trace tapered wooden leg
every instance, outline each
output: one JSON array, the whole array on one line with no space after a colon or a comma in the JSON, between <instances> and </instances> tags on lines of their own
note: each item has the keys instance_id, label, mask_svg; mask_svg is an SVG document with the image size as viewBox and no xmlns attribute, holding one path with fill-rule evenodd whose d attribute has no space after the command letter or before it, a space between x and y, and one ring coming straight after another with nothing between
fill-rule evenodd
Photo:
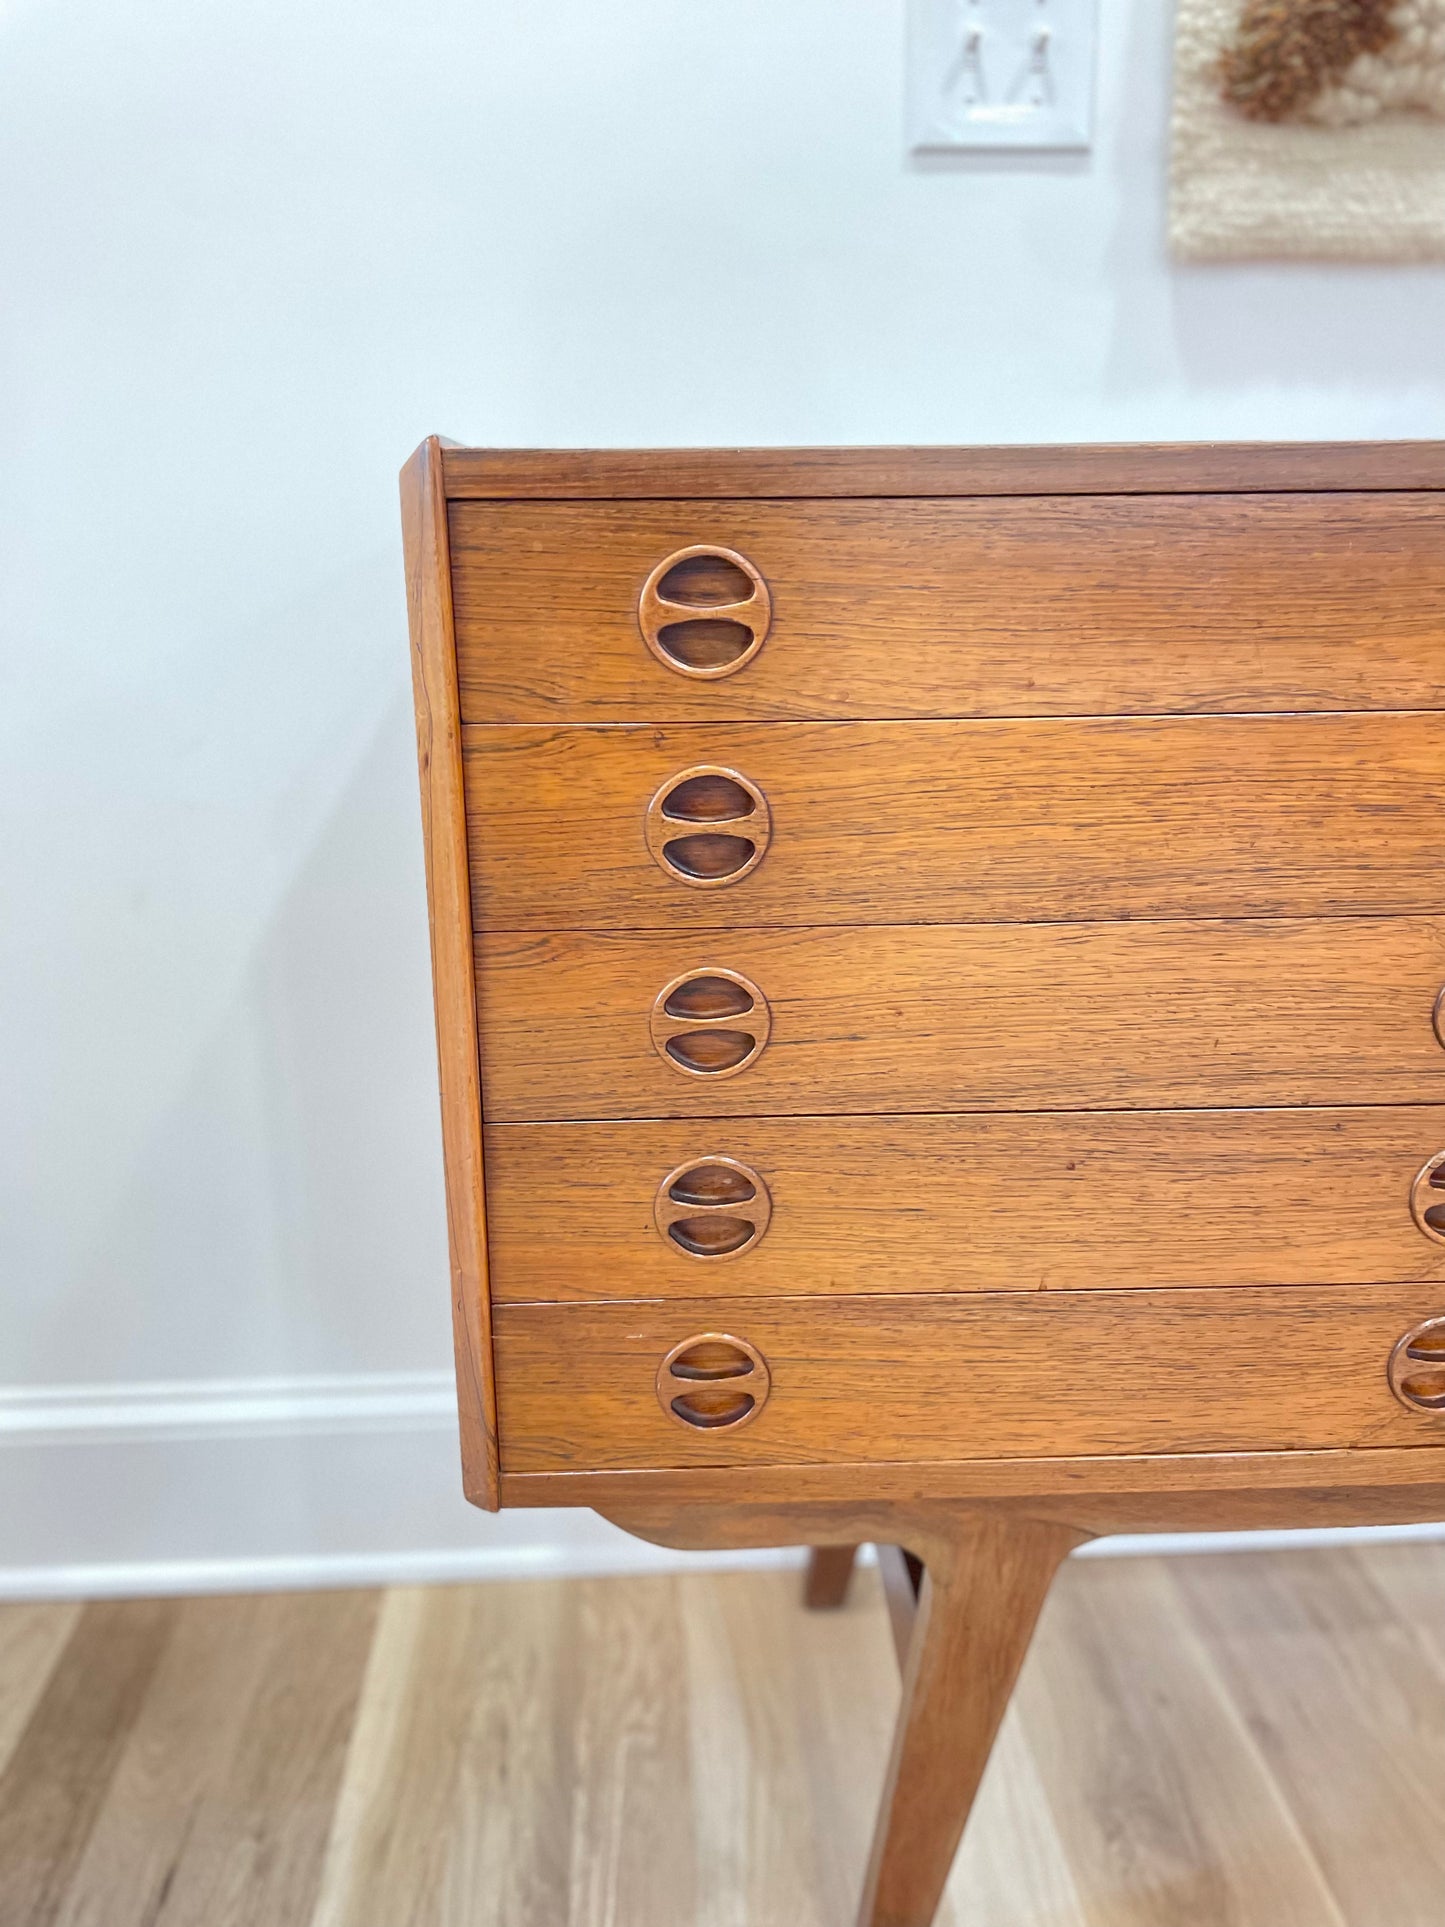
<instances>
[{"instance_id":1,"label":"tapered wooden leg","mask_svg":"<svg viewBox=\"0 0 1445 1927\"><path fill-rule=\"evenodd\" d=\"M1087 1535L1056 1524L1001 1514L981 1515L944 1544L927 1547L927 1564L903 1677L902 1704L864 1887L858 1927L930 1927L996 1734L1052 1578L1065 1555Z\"/></svg>"},{"instance_id":2,"label":"tapered wooden leg","mask_svg":"<svg viewBox=\"0 0 1445 1927\"><path fill-rule=\"evenodd\" d=\"M923 1564L917 1556L896 1545L878 1545L876 1549L887 1611L900 1670L905 1670L918 1610L918 1599L922 1584Z\"/></svg>"},{"instance_id":3,"label":"tapered wooden leg","mask_svg":"<svg viewBox=\"0 0 1445 1927\"><path fill-rule=\"evenodd\" d=\"M831 1609L841 1607L846 1599L858 1547L850 1545L814 1547L810 1553L804 1589L804 1605L811 1609Z\"/></svg>"}]
</instances>

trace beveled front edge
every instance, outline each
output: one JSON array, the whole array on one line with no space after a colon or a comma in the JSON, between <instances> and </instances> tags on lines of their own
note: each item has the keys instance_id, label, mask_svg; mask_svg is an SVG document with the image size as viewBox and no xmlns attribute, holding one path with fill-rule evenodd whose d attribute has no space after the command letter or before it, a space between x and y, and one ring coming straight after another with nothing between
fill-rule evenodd
<instances>
[{"instance_id":1,"label":"beveled front edge","mask_svg":"<svg viewBox=\"0 0 1445 1927\"><path fill-rule=\"evenodd\" d=\"M450 564L443 472L443 444L435 436L421 445L401 473L401 497L436 1020L454 1332L464 1490L470 1501L491 1510L500 1506L497 1412L488 1284L477 1014Z\"/></svg>"},{"instance_id":2,"label":"beveled front edge","mask_svg":"<svg viewBox=\"0 0 1445 1927\"><path fill-rule=\"evenodd\" d=\"M446 492L451 499L570 499L858 497L1394 490L1445 490L1445 441L1373 443L1084 445L1076 446L590 450L568 451L447 448L443 457Z\"/></svg>"},{"instance_id":3,"label":"beveled front edge","mask_svg":"<svg viewBox=\"0 0 1445 1927\"><path fill-rule=\"evenodd\" d=\"M1152 1456L830 1464L502 1474L503 1504L588 1506L612 1516L622 1511L694 1504L751 1509L804 1504L824 1506L963 1504L1018 1500L1031 1507L1099 1500L1146 1504L1165 1497L1184 1505L1198 1495L1292 1492L1311 1495L1344 1514L1354 1491L1396 1491L1407 1513L1422 1489L1445 1494L1445 1448L1426 1442L1419 1447L1283 1452L1173 1454ZM1409 1517L1445 1519L1445 1505L1437 1512L1412 1512Z\"/></svg>"}]
</instances>

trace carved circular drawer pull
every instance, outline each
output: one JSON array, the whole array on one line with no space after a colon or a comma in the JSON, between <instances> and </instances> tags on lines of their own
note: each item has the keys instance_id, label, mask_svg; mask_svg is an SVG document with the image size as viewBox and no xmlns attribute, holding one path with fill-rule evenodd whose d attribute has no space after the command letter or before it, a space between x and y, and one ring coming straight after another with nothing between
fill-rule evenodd
<instances>
[{"instance_id":1,"label":"carved circular drawer pull","mask_svg":"<svg viewBox=\"0 0 1445 1927\"><path fill-rule=\"evenodd\" d=\"M738 772L721 766L699 765L679 772L660 788L648 806L645 829L649 852L666 874L695 888L716 888L734 884L752 871L762 859L771 837L771 812L763 792Z\"/></svg>"},{"instance_id":2,"label":"carved circular drawer pull","mask_svg":"<svg viewBox=\"0 0 1445 1927\"><path fill-rule=\"evenodd\" d=\"M1445 987L1438 993L1432 1012L1432 1024L1438 1042L1445 1048Z\"/></svg>"},{"instance_id":3,"label":"carved circular drawer pull","mask_svg":"<svg viewBox=\"0 0 1445 1927\"><path fill-rule=\"evenodd\" d=\"M1412 1185L1410 1197L1411 1211L1417 1226L1424 1235L1436 1242L1445 1243L1445 1151L1433 1156L1418 1173Z\"/></svg>"},{"instance_id":4,"label":"carved circular drawer pull","mask_svg":"<svg viewBox=\"0 0 1445 1927\"><path fill-rule=\"evenodd\" d=\"M767 1044L771 1026L770 1008L761 990L746 977L726 969L703 968L674 979L657 995L650 1017L652 1044L664 1061L684 1075L716 1079L736 1075L755 1062Z\"/></svg>"},{"instance_id":5,"label":"carved circular drawer pull","mask_svg":"<svg viewBox=\"0 0 1445 1927\"><path fill-rule=\"evenodd\" d=\"M1398 1341L1391 1354L1388 1371L1391 1389L1402 1404L1414 1411L1436 1412L1445 1411L1445 1317L1422 1323Z\"/></svg>"},{"instance_id":6,"label":"carved circular drawer pull","mask_svg":"<svg viewBox=\"0 0 1445 1927\"><path fill-rule=\"evenodd\" d=\"M690 1429L712 1430L735 1429L751 1421L765 1405L771 1388L769 1366L755 1347L728 1334L706 1333L685 1340L667 1353L658 1370L655 1390L665 1413Z\"/></svg>"},{"instance_id":7,"label":"carved circular drawer pull","mask_svg":"<svg viewBox=\"0 0 1445 1927\"><path fill-rule=\"evenodd\" d=\"M772 1210L770 1194L762 1177L748 1166L728 1156L708 1156L680 1166L663 1179L654 1201L654 1221L659 1234L670 1247L696 1259L715 1261L740 1256L758 1243L768 1228Z\"/></svg>"},{"instance_id":8,"label":"carved circular drawer pull","mask_svg":"<svg viewBox=\"0 0 1445 1927\"><path fill-rule=\"evenodd\" d=\"M770 591L757 569L740 554L725 548L696 545L675 552L651 570L639 598L638 621L643 638L654 657L674 672L697 679L718 679L738 672L757 652L768 634L772 613Z\"/></svg>"}]
</instances>

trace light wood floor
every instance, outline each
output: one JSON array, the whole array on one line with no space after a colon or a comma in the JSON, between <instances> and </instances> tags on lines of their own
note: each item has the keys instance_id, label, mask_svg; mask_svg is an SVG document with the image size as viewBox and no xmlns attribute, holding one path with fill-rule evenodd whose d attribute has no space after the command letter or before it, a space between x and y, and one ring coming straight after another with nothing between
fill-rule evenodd
<instances>
[{"instance_id":1,"label":"light wood floor","mask_svg":"<svg viewBox=\"0 0 1445 1927\"><path fill-rule=\"evenodd\" d=\"M805 1614L795 1574L767 1573L0 1609L0 1922L5 1927L835 1927L849 1926L898 1686L875 1576L863 1572L843 1613ZM1397 1545L1350 1551L1072 1562L1049 1604L949 1888L943 1927L1445 1927L1445 1546Z\"/></svg>"}]
</instances>

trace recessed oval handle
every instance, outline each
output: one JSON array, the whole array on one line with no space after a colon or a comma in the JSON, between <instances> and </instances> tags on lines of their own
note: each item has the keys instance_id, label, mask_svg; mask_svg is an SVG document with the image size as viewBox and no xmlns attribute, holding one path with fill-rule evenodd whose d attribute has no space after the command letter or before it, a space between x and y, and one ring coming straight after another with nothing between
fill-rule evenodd
<instances>
[{"instance_id":1,"label":"recessed oval handle","mask_svg":"<svg viewBox=\"0 0 1445 1927\"><path fill-rule=\"evenodd\" d=\"M662 994L663 1009L668 1016L681 1019L712 1022L727 1018L744 1016L754 1009L761 996L756 989L735 973L711 973L703 972L677 981L671 990Z\"/></svg>"},{"instance_id":2,"label":"recessed oval handle","mask_svg":"<svg viewBox=\"0 0 1445 1927\"><path fill-rule=\"evenodd\" d=\"M665 874L694 888L722 888L740 881L760 863L772 836L771 810L762 791L745 776L724 766L700 765L680 771L661 786L652 799L646 812L645 833L648 851Z\"/></svg>"},{"instance_id":3,"label":"recessed oval handle","mask_svg":"<svg viewBox=\"0 0 1445 1927\"><path fill-rule=\"evenodd\" d=\"M1445 1317L1424 1322L1400 1339L1392 1350L1388 1368L1389 1383L1397 1399L1409 1410L1428 1413L1445 1412Z\"/></svg>"},{"instance_id":4,"label":"recessed oval handle","mask_svg":"<svg viewBox=\"0 0 1445 1927\"><path fill-rule=\"evenodd\" d=\"M729 1156L709 1155L678 1166L661 1181L654 1200L654 1223L660 1237L671 1250L693 1258L713 1262L740 1256L754 1247L766 1233L773 1213L769 1189L758 1171Z\"/></svg>"},{"instance_id":5,"label":"recessed oval handle","mask_svg":"<svg viewBox=\"0 0 1445 1927\"><path fill-rule=\"evenodd\" d=\"M770 1007L762 991L746 977L731 970L708 966L684 974L663 987L654 1001L650 1019L650 1034L656 1052L671 1068L691 1077L715 1079L736 1075L755 1062L768 1043L771 1027Z\"/></svg>"},{"instance_id":6,"label":"recessed oval handle","mask_svg":"<svg viewBox=\"0 0 1445 1927\"><path fill-rule=\"evenodd\" d=\"M1432 1026L1438 1042L1445 1048L1445 988L1442 988L1435 1001L1432 1012Z\"/></svg>"},{"instance_id":7,"label":"recessed oval handle","mask_svg":"<svg viewBox=\"0 0 1445 1927\"><path fill-rule=\"evenodd\" d=\"M1413 1181L1410 1196L1411 1212L1418 1229L1430 1240L1445 1244L1445 1150L1427 1161Z\"/></svg>"},{"instance_id":8,"label":"recessed oval handle","mask_svg":"<svg viewBox=\"0 0 1445 1927\"><path fill-rule=\"evenodd\" d=\"M638 626L651 654L668 669L693 679L714 680L732 675L745 666L762 646L771 626L772 606L769 588L756 566L734 550L708 545L693 545L670 554L649 573L638 599Z\"/></svg>"},{"instance_id":9,"label":"recessed oval handle","mask_svg":"<svg viewBox=\"0 0 1445 1927\"><path fill-rule=\"evenodd\" d=\"M693 1430L736 1429L754 1419L766 1404L771 1388L770 1370L760 1351L746 1341L727 1334L708 1332L686 1339L667 1352L658 1369L655 1382L657 1397L666 1415Z\"/></svg>"}]
</instances>

